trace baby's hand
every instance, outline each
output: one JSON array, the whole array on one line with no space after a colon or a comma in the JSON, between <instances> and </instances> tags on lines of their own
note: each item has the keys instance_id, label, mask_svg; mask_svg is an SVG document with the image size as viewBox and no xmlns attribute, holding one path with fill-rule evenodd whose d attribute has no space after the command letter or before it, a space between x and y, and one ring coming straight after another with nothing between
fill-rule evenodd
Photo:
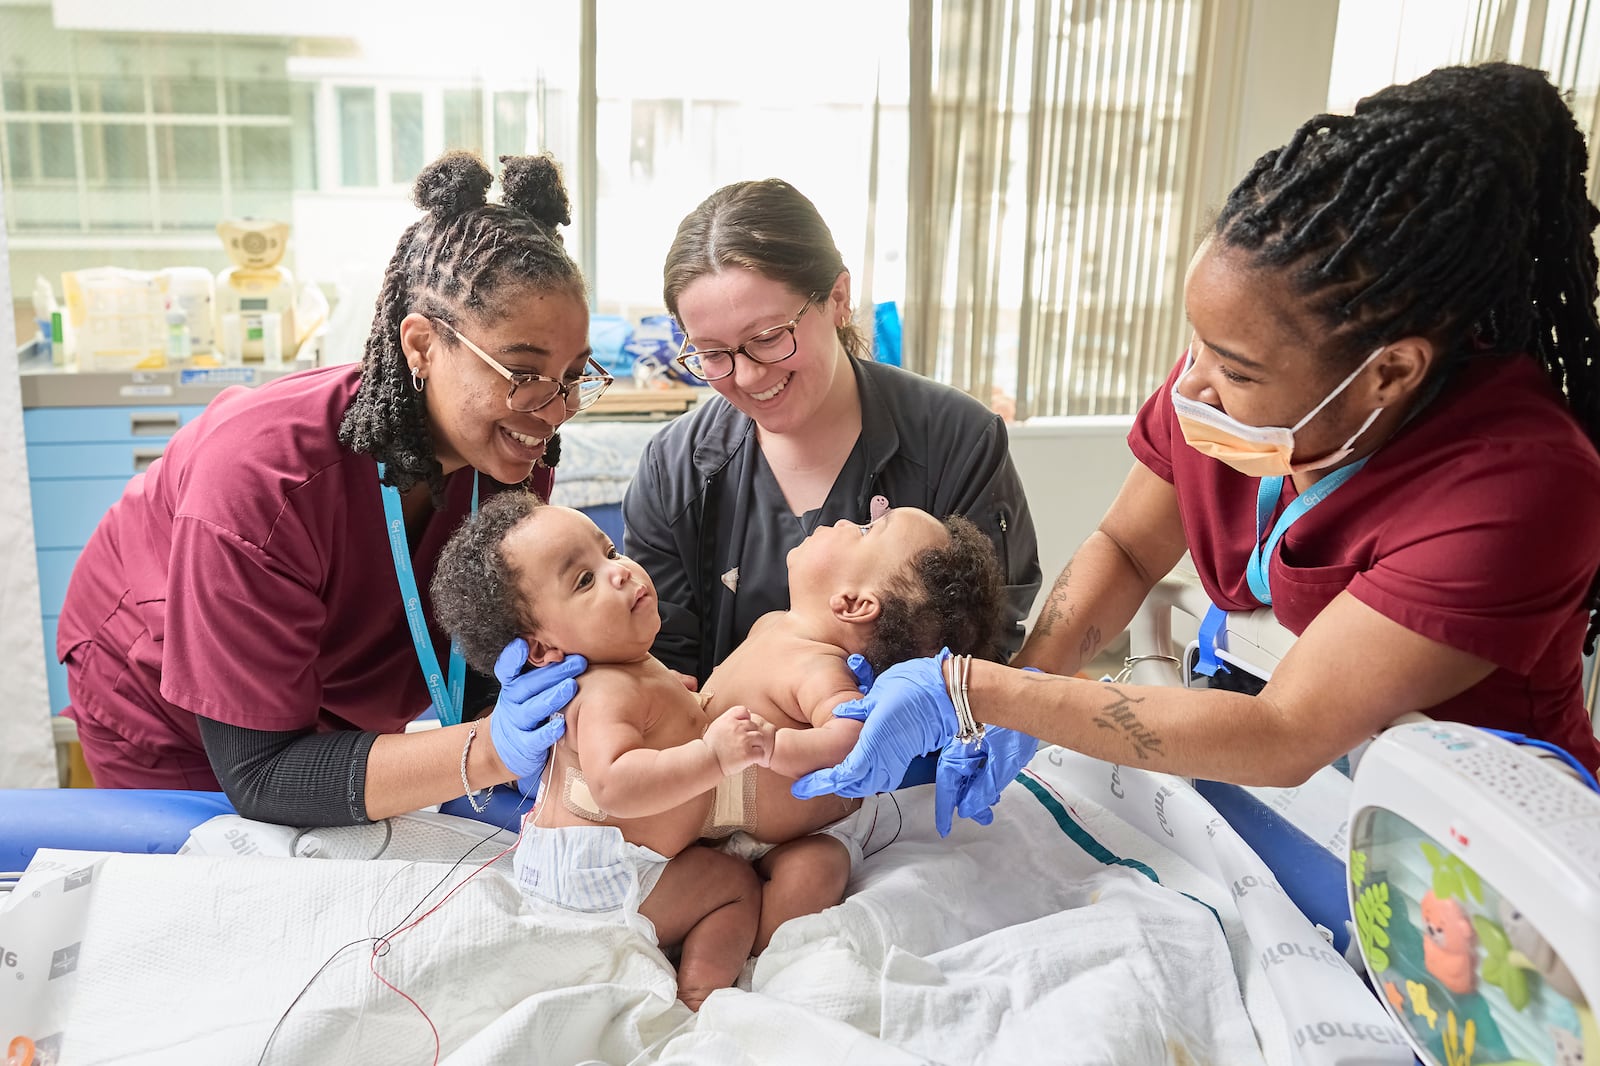
<instances>
[{"instance_id":1,"label":"baby's hand","mask_svg":"<svg viewBox=\"0 0 1600 1066\"><path fill-rule=\"evenodd\" d=\"M765 765L771 758L773 734L774 730L770 723L742 706L736 706L717 718L708 727L702 739L712 750L723 776L732 776L753 765Z\"/></svg>"}]
</instances>

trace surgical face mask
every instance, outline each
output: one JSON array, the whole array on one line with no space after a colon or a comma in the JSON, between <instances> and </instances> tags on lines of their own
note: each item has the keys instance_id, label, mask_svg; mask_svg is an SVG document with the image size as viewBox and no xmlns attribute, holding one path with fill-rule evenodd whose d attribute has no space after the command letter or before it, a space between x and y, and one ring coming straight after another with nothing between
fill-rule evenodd
<instances>
[{"instance_id":1,"label":"surgical face mask","mask_svg":"<svg viewBox=\"0 0 1600 1066\"><path fill-rule=\"evenodd\" d=\"M1171 390L1171 398L1185 441L1198 451L1250 477L1284 476L1318 470L1334 465L1350 455L1356 440L1367 430L1384 408L1376 408L1339 449L1316 460L1298 464L1294 463L1295 433L1302 429L1352 382L1385 348L1380 347L1374 351L1320 402L1292 427L1259 427L1241 423L1217 408L1182 395L1178 387L1194 367L1194 348L1192 344L1184 370Z\"/></svg>"}]
</instances>

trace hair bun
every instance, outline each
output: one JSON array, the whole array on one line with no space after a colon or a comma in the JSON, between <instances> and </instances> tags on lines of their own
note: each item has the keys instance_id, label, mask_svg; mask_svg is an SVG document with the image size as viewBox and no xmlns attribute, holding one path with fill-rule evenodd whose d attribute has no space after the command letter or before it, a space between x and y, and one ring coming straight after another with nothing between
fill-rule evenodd
<instances>
[{"instance_id":1,"label":"hair bun","mask_svg":"<svg viewBox=\"0 0 1600 1066\"><path fill-rule=\"evenodd\" d=\"M413 187L413 199L416 206L438 218L449 218L484 205L493 179L493 174L478 155L464 150L454 150L446 153L425 167L418 176Z\"/></svg>"},{"instance_id":2,"label":"hair bun","mask_svg":"<svg viewBox=\"0 0 1600 1066\"><path fill-rule=\"evenodd\" d=\"M559 166L551 156L544 154L535 156L504 155L499 158L503 166L500 177L503 203L550 227L571 224L570 201Z\"/></svg>"}]
</instances>

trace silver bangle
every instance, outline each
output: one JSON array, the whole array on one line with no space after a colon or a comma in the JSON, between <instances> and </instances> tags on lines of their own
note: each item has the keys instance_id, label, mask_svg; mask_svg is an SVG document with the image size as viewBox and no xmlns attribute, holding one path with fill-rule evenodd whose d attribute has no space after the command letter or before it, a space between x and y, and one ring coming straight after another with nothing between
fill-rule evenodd
<instances>
[{"instance_id":1,"label":"silver bangle","mask_svg":"<svg viewBox=\"0 0 1600 1066\"><path fill-rule=\"evenodd\" d=\"M985 734L985 727L974 719L971 710L968 691L972 659L970 655L950 656L946 663L949 668L944 674L946 688L955 712L957 728L954 738L971 748L981 744Z\"/></svg>"},{"instance_id":2,"label":"silver bangle","mask_svg":"<svg viewBox=\"0 0 1600 1066\"><path fill-rule=\"evenodd\" d=\"M483 800L481 804L477 798L477 794L470 786L467 770L469 752L476 735L476 725L469 727L467 738L462 750L460 765L460 776L464 793L474 813L482 813L487 810L494 788L493 784L483 792Z\"/></svg>"}]
</instances>

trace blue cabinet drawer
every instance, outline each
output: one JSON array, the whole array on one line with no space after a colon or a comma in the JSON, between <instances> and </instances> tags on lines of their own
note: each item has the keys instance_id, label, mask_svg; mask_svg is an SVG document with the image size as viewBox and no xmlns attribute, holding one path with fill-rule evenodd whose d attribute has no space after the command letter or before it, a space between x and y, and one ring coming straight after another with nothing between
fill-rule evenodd
<instances>
[{"instance_id":1,"label":"blue cabinet drawer","mask_svg":"<svg viewBox=\"0 0 1600 1066\"><path fill-rule=\"evenodd\" d=\"M32 481L30 486L37 548L82 548L109 507L119 499L128 481L127 477Z\"/></svg>"},{"instance_id":2,"label":"blue cabinet drawer","mask_svg":"<svg viewBox=\"0 0 1600 1066\"><path fill-rule=\"evenodd\" d=\"M145 470L164 450L168 438L151 438L139 443L64 443L30 444L26 450L30 479L51 479L119 476L125 479Z\"/></svg>"},{"instance_id":3,"label":"blue cabinet drawer","mask_svg":"<svg viewBox=\"0 0 1600 1066\"><path fill-rule=\"evenodd\" d=\"M45 660L49 698L52 716L58 714L69 704L65 666L56 660L56 645L58 618L53 616L44 616L43 621Z\"/></svg>"},{"instance_id":4,"label":"blue cabinet drawer","mask_svg":"<svg viewBox=\"0 0 1600 1066\"><path fill-rule=\"evenodd\" d=\"M28 444L136 441L170 437L180 426L191 420L204 409L203 405L174 405L165 407L141 406L94 408L28 408L23 411L25 435Z\"/></svg>"},{"instance_id":5,"label":"blue cabinet drawer","mask_svg":"<svg viewBox=\"0 0 1600 1066\"><path fill-rule=\"evenodd\" d=\"M36 554L39 575L42 613L46 615L58 615L64 602L64 598L73 568L81 551L78 547L64 548L40 548Z\"/></svg>"}]
</instances>

